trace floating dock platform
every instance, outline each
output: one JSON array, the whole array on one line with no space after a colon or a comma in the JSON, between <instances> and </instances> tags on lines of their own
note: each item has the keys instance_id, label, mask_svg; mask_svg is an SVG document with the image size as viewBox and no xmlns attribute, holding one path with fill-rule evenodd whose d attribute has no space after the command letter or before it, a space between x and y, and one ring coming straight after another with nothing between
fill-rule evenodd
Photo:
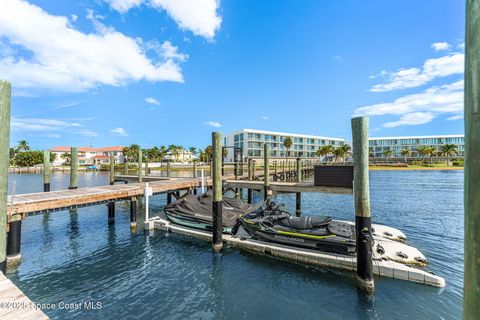
<instances>
[{"instance_id":1,"label":"floating dock platform","mask_svg":"<svg viewBox=\"0 0 480 320\"><path fill-rule=\"evenodd\" d=\"M230 246L258 254L274 256L281 259L298 263L350 271L356 271L356 257L331 253L317 251L301 248L292 247L274 243L270 243L251 239L243 239L227 234L223 234L223 241ZM375 275L385 277L409 281L441 288L445 286L445 281L443 278L426 271L388 260L377 260L374 256L373 265L373 271ZM144 228L151 229L155 229L190 236L207 241L212 241L212 233L206 231L194 229L173 224L162 216L150 219L146 224Z\"/></svg>"}]
</instances>

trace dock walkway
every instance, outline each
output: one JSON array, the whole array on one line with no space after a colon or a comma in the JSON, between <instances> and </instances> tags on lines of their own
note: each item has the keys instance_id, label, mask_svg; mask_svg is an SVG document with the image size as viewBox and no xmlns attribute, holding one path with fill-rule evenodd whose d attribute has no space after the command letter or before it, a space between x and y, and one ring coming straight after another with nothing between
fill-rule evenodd
<instances>
[{"instance_id":1,"label":"dock walkway","mask_svg":"<svg viewBox=\"0 0 480 320\"><path fill-rule=\"evenodd\" d=\"M34 302L33 302L11 281L4 275L0 271L0 320L11 320L22 319L27 320L32 319L36 320L49 319L37 306Z\"/></svg>"},{"instance_id":2,"label":"dock walkway","mask_svg":"<svg viewBox=\"0 0 480 320\"><path fill-rule=\"evenodd\" d=\"M8 197L8 221L10 222L19 220L30 214L44 213L101 204L111 201L127 200L133 197L138 197L143 195L145 190L145 182L139 183L118 184L114 185L82 188L77 189L14 195ZM149 185L152 188L153 194L157 194L177 190L187 190L201 186L201 182L199 178L174 178L167 180L159 180L150 182ZM211 179L204 179L205 186L211 185Z\"/></svg>"}]
</instances>

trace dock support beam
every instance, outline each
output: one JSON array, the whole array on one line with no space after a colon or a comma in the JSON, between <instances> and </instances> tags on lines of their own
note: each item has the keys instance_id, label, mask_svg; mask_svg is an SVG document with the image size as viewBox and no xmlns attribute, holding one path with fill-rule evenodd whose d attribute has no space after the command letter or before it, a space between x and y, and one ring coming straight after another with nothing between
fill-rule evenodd
<instances>
[{"instance_id":1,"label":"dock support beam","mask_svg":"<svg viewBox=\"0 0 480 320\"><path fill-rule=\"evenodd\" d=\"M480 311L480 199L478 192L480 185L480 89L479 85L480 71L480 0L466 0L466 31L465 52L466 56L465 73L465 139L464 206L465 214L464 256L465 260L464 267L463 312L463 319L477 319Z\"/></svg>"},{"instance_id":2,"label":"dock support beam","mask_svg":"<svg viewBox=\"0 0 480 320\"><path fill-rule=\"evenodd\" d=\"M253 180L253 159L249 158L248 161L248 180L251 181ZM253 198L253 190L249 188L248 190L247 188L247 202L248 204L252 204Z\"/></svg>"},{"instance_id":3,"label":"dock support beam","mask_svg":"<svg viewBox=\"0 0 480 320\"><path fill-rule=\"evenodd\" d=\"M18 220L9 223L9 231L7 237L7 247L6 251L7 255L7 261L16 261L20 259L21 255L20 256L21 240L21 232L22 220Z\"/></svg>"},{"instance_id":4,"label":"dock support beam","mask_svg":"<svg viewBox=\"0 0 480 320\"><path fill-rule=\"evenodd\" d=\"M107 205L108 209L108 224L114 224L115 220L115 203L114 201L110 201ZM110 185L113 185L115 181L115 158L113 154L114 153L110 153L110 176L109 174Z\"/></svg>"},{"instance_id":5,"label":"dock support beam","mask_svg":"<svg viewBox=\"0 0 480 320\"><path fill-rule=\"evenodd\" d=\"M142 162L143 158L142 151L141 147L139 147L138 154L138 182L142 182L143 180L142 168L143 166Z\"/></svg>"},{"instance_id":6,"label":"dock support beam","mask_svg":"<svg viewBox=\"0 0 480 320\"><path fill-rule=\"evenodd\" d=\"M352 136L353 148L354 170L354 192L355 214L356 245L357 247L357 287L361 292L372 293L374 289L372 254L372 238L369 190L369 166L368 119L367 117L352 118Z\"/></svg>"},{"instance_id":7,"label":"dock support beam","mask_svg":"<svg viewBox=\"0 0 480 320\"><path fill-rule=\"evenodd\" d=\"M270 150L270 146L267 142L264 145L264 200L267 200L269 195L269 186L270 186L269 182L270 174L269 168Z\"/></svg>"},{"instance_id":8,"label":"dock support beam","mask_svg":"<svg viewBox=\"0 0 480 320\"><path fill-rule=\"evenodd\" d=\"M130 219L131 223L130 225L131 229L136 229L137 225L137 199L134 197L130 199Z\"/></svg>"},{"instance_id":9,"label":"dock support beam","mask_svg":"<svg viewBox=\"0 0 480 320\"><path fill-rule=\"evenodd\" d=\"M221 251L223 247L223 225L222 221L223 207L222 176L222 161L223 155L222 140L222 136L220 132L212 132L213 160L213 175L212 179L213 187L213 228L212 232L213 232L212 246L214 251Z\"/></svg>"},{"instance_id":10,"label":"dock support beam","mask_svg":"<svg viewBox=\"0 0 480 320\"><path fill-rule=\"evenodd\" d=\"M79 166L78 157L78 147L73 147L72 146L71 151L70 168L71 166L70 175L70 185L69 189L77 189L78 187L78 164Z\"/></svg>"},{"instance_id":11,"label":"dock support beam","mask_svg":"<svg viewBox=\"0 0 480 320\"><path fill-rule=\"evenodd\" d=\"M7 225L7 194L9 155L10 129L11 96L11 83L0 79L0 270L4 275L6 272L6 241L7 231L6 233Z\"/></svg>"},{"instance_id":12,"label":"dock support beam","mask_svg":"<svg viewBox=\"0 0 480 320\"><path fill-rule=\"evenodd\" d=\"M46 150L43 153L43 172L44 188L44 192L49 192L50 190L50 178L51 174L50 155L50 151Z\"/></svg>"}]
</instances>

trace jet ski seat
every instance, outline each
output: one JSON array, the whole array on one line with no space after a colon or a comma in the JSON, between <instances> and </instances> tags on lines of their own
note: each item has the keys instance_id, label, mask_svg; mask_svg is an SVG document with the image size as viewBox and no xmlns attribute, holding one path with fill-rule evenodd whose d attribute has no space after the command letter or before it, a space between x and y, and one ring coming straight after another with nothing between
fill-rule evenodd
<instances>
[{"instance_id":1,"label":"jet ski seat","mask_svg":"<svg viewBox=\"0 0 480 320\"><path fill-rule=\"evenodd\" d=\"M294 229L301 230L306 230L315 228L319 228L328 226L332 220L332 218L327 216L316 216L312 217L308 216L300 217L293 217L289 216L285 218L278 221L278 224L282 225L282 226Z\"/></svg>"}]
</instances>

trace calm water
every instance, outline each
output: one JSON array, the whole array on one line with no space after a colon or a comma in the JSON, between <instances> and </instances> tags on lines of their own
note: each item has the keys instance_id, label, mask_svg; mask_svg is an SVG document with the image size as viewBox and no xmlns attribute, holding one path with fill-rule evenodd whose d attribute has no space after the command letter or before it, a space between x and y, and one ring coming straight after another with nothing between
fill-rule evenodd
<instances>
[{"instance_id":1,"label":"calm water","mask_svg":"<svg viewBox=\"0 0 480 320\"><path fill-rule=\"evenodd\" d=\"M81 303L86 301L101 302L101 310L44 310L53 319L341 319L461 319L461 306L463 263L463 171L372 171L371 176L371 199L373 220L399 228L407 234L409 241L426 255L431 264L430 269L446 279L447 288L439 289L398 280L376 278L376 293L371 300L356 293L354 273L312 268L229 249L218 255L211 253L210 244L186 237L159 232L151 233L130 233L128 206L117 203L116 224L110 228L107 224L107 211L105 205L80 209L77 213L61 212L29 217L23 222L22 245L23 262L7 275L36 303ZM303 198L303 214L328 214L340 219L353 219L352 195L305 194ZM16 180L16 193L41 191L42 181L40 175L11 175L9 180L11 188ZM80 186L107 185L107 176L101 173L85 173L79 180ZM66 189L69 175L57 173L53 175L52 189ZM165 202L165 196L157 196L153 198L152 210L159 212ZM279 196L276 202L285 202L293 212L294 196Z\"/></svg>"}]
</instances>

